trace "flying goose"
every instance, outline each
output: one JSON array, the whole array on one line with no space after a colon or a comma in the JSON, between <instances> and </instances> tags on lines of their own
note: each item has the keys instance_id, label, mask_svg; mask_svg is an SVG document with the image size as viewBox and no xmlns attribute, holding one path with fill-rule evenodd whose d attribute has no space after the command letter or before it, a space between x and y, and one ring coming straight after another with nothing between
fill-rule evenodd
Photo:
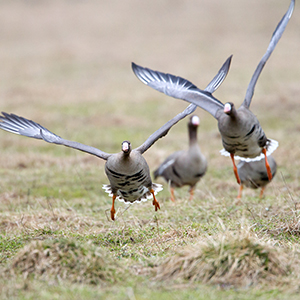
<instances>
[{"instance_id":1,"label":"flying goose","mask_svg":"<svg viewBox=\"0 0 300 300\"><path fill-rule=\"evenodd\" d=\"M231 157L234 173L239 184L240 180L234 158L249 161L265 158L265 163L269 180L272 180L272 173L267 158L278 146L278 142L268 139L265 134L257 118L249 109L254 92L255 86L264 66L282 35L291 16L295 5L295 0L292 0L286 13L277 26L273 34L266 52L260 61L252 77L247 89L245 98L241 106L237 110L232 102L228 102L224 104L213 96L210 92L204 91L198 88L192 83L183 78L141 67L135 64L132 65L133 70L137 77L145 84L169 96L187 101L200 107L208 112L218 120L218 127L222 137L222 141L224 149L220 153Z\"/></svg>"},{"instance_id":2,"label":"flying goose","mask_svg":"<svg viewBox=\"0 0 300 300\"><path fill-rule=\"evenodd\" d=\"M188 150L177 151L170 155L166 159L158 168L154 173L154 178L161 176L170 184L171 198L173 202L175 201L174 192L174 187L181 187L185 185L190 185L189 193L190 191L190 201L193 197L193 192L195 187L197 183L200 179L205 173L207 169L207 161L205 157L201 152L199 146L197 142L197 129L200 123L199 117L195 115L192 115L188 124L189 142L189 146Z\"/></svg>"},{"instance_id":3,"label":"flying goose","mask_svg":"<svg viewBox=\"0 0 300 300\"><path fill-rule=\"evenodd\" d=\"M241 161L237 166L238 172L241 182L237 199L240 199L242 196L243 186L245 186L254 189L261 188L260 197L262 198L266 185L270 182L268 178L268 175L266 171L265 165L263 159L258 161L249 161L251 162ZM277 165L275 159L270 155L268 159L272 174L272 179L275 175L277 170Z\"/></svg>"},{"instance_id":4,"label":"flying goose","mask_svg":"<svg viewBox=\"0 0 300 300\"><path fill-rule=\"evenodd\" d=\"M159 203L156 199L155 194L163 189L160 185L152 182L148 165L142 154L146 151L160 138L166 135L172 126L188 115L194 112L197 106L191 103L185 110L177 115L152 134L148 138L143 144L133 150L129 141L123 141L120 153L112 154L104 152L96 148L72 141L66 140L50 131L36 122L27 119L16 115L3 112L0 116L0 128L6 131L32 138L41 139L46 142L69 147L94 155L102 159L106 160L105 169L110 185L104 185L103 187L108 194L112 197L111 220L115 220L115 200L131 203L145 201L149 198L153 197L153 203L156 212L160 207ZM221 84L227 75L230 65L230 59L227 59L217 74L209 84L207 88L210 92L214 92Z\"/></svg>"}]
</instances>

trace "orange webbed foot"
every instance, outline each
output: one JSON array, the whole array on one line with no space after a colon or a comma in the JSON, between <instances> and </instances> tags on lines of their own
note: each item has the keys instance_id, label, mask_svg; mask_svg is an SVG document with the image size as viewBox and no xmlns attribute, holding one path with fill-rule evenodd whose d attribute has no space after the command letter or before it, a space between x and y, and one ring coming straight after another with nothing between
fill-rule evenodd
<instances>
[{"instance_id":1,"label":"orange webbed foot","mask_svg":"<svg viewBox=\"0 0 300 300\"><path fill-rule=\"evenodd\" d=\"M189 200L192 201L193 199L194 193L194 189L192 188L190 188L190 195Z\"/></svg>"},{"instance_id":2,"label":"orange webbed foot","mask_svg":"<svg viewBox=\"0 0 300 300\"><path fill-rule=\"evenodd\" d=\"M115 210L114 205L116 197L117 196L113 195L112 200L111 214L111 218L114 222L115 218L114 216L116 211Z\"/></svg>"},{"instance_id":3,"label":"orange webbed foot","mask_svg":"<svg viewBox=\"0 0 300 300\"><path fill-rule=\"evenodd\" d=\"M263 198L263 194L264 194L265 187L263 187L261 189L260 196L259 196L261 200Z\"/></svg>"},{"instance_id":4,"label":"orange webbed foot","mask_svg":"<svg viewBox=\"0 0 300 300\"><path fill-rule=\"evenodd\" d=\"M172 202L175 202L174 188L171 187L170 189L171 197L170 198Z\"/></svg>"},{"instance_id":5,"label":"orange webbed foot","mask_svg":"<svg viewBox=\"0 0 300 300\"><path fill-rule=\"evenodd\" d=\"M161 208L160 207L159 203L156 199L153 188L150 192L152 193L153 197L153 204L155 207L155 211L156 211Z\"/></svg>"},{"instance_id":6,"label":"orange webbed foot","mask_svg":"<svg viewBox=\"0 0 300 300\"><path fill-rule=\"evenodd\" d=\"M241 183L240 185L238 194L237 199L241 199L242 196L243 186Z\"/></svg>"}]
</instances>

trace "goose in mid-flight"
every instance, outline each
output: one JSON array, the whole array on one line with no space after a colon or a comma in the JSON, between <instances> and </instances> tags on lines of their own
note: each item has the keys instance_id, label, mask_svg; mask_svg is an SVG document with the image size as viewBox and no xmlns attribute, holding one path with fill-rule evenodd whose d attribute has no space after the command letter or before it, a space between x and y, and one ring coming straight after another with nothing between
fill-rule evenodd
<instances>
[{"instance_id":1,"label":"goose in mid-flight","mask_svg":"<svg viewBox=\"0 0 300 300\"><path fill-rule=\"evenodd\" d=\"M46 142L69 147L94 155L102 159L106 160L105 169L110 185L104 185L104 190L112 196L111 219L115 220L115 199L129 203L145 201L149 198L153 197L153 203L156 212L160 207L159 203L156 199L155 194L163 189L161 186L152 182L148 165L142 154L146 151L160 138L166 135L172 126L188 115L194 112L197 106L191 103L185 110L177 115L152 134L143 144L133 150L129 141L122 142L121 152L113 154L104 152L96 148L73 141L67 140L53 133L39 124L35 122L19 116L2 112L2 116L0 116L0 128L6 131L32 138L40 139ZM227 75L230 65L230 60L227 60L223 65L217 74L209 84L207 88L211 92L215 91L221 84Z\"/></svg>"},{"instance_id":2,"label":"goose in mid-flight","mask_svg":"<svg viewBox=\"0 0 300 300\"><path fill-rule=\"evenodd\" d=\"M232 160L234 172L238 183L240 184L240 180L235 162L235 158L247 161L264 159L269 181L272 179L272 173L267 158L278 146L278 142L267 138L257 118L249 109L256 84L265 64L270 56L282 35L291 17L296 0L292 0L286 13L277 26L273 34L266 52L260 61L251 79L247 89L245 98L241 106L237 110L232 102L223 103L212 96L210 92L204 91L198 88L192 83L183 78L142 67L134 64L132 69L136 75L142 82L151 87L172 97L184 100L200 107L208 112L218 120L218 127L221 134L224 149L220 151L223 155L230 156Z\"/></svg>"}]
</instances>

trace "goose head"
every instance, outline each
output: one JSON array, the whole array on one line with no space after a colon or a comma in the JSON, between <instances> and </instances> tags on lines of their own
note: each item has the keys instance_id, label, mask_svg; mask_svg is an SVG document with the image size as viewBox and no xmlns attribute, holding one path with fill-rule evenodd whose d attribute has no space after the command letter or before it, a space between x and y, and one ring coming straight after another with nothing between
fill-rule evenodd
<instances>
[{"instance_id":1,"label":"goose head","mask_svg":"<svg viewBox=\"0 0 300 300\"><path fill-rule=\"evenodd\" d=\"M193 144L197 143L197 129L200 123L200 118L198 116L194 115L192 115L188 124L189 139L190 147Z\"/></svg>"},{"instance_id":2,"label":"goose head","mask_svg":"<svg viewBox=\"0 0 300 300\"><path fill-rule=\"evenodd\" d=\"M200 118L198 116L194 115L192 116L191 116L190 120L190 124L195 127L198 127L200 123Z\"/></svg>"},{"instance_id":3,"label":"goose head","mask_svg":"<svg viewBox=\"0 0 300 300\"><path fill-rule=\"evenodd\" d=\"M235 108L234 104L231 102L227 102L226 104L225 102L224 109L224 113L230 116L234 115L236 111Z\"/></svg>"},{"instance_id":4,"label":"goose head","mask_svg":"<svg viewBox=\"0 0 300 300\"><path fill-rule=\"evenodd\" d=\"M121 148L122 150L125 155L129 155L132 149L131 148L131 143L128 141L123 141L122 144Z\"/></svg>"}]
</instances>

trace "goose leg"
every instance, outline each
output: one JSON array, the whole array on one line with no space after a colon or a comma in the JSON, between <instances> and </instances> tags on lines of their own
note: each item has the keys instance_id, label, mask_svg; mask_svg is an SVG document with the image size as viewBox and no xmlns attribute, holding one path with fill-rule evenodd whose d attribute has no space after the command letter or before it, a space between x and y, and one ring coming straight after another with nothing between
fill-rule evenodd
<instances>
[{"instance_id":1,"label":"goose leg","mask_svg":"<svg viewBox=\"0 0 300 300\"><path fill-rule=\"evenodd\" d=\"M239 184L241 183L238 173L236 165L234 159L234 154L232 153L230 153L230 156L232 160L234 173L237 180L238 185Z\"/></svg>"},{"instance_id":2,"label":"goose leg","mask_svg":"<svg viewBox=\"0 0 300 300\"><path fill-rule=\"evenodd\" d=\"M243 186L241 183L240 185L238 194L237 199L241 199L242 196Z\"/></svg>"},{"instance_id":3,"label":"goose leg","mask_svg":"<svg viewBox=\"0 0 300 300\"><path fill-rule=\"evenodd\" d=\"M171 197L171 201L175 202L174 188L172 186L170 189Z\"/></svg>"},{"instance_id":4,"label":"goose leg","mask_svg":"<svg viewBox=\"0 0 300 300\"><path fill-rule=\"evenodd\" d=\"M264 194L265 187L262 187L261 190L260 194L260 198L264 197L263 196L263 192Z\"/></svg>"},{"instance_id":5,"label":"goose leg","mask_svg":"<svg viewBox=\"0 0 300 300\"><path fill-rule=\"evenodd\" d=\"M114 216L115 214L115 210L114 205L116 197L116 195L113 195L112 200L111 215L111 219L114 220L115 220Z\"/></svg>"},{"instance_id":6,"label":"goose leg","mask_svg":"<svg viewBox=\"0 0 300 300\"><path fill-rule=\"evenodd\" d=\"M267 171L269 181L271 181L273 176L272 175L271 169L267 159L266 149L264 147L262 151L262 152L265 156L265 163Z\"/></svg>"},{"instance_id":7,"label":"goose leg","mask_svg":"<svg viewBox=\"0 0 300 300\"><path fill-rule=\"evenodd\" d=\"M190 201L193 200L194 192L194 188L191 187L190 190L190 198L189 199Z\"/></svg>"},{"instance_id":8,"label":"goose leg","mask_svg":"<svg viewBox=\"0 0 300 300\"><path fill-rule=\"evenodd\" d=\"M151 191L150 191L153 196L153 205L155 206L155 210L156 212L159 208L160 210L160 206L159 203L156 199L154 192L154 191L152 188Z\"/></svg>"}]
</instances>

